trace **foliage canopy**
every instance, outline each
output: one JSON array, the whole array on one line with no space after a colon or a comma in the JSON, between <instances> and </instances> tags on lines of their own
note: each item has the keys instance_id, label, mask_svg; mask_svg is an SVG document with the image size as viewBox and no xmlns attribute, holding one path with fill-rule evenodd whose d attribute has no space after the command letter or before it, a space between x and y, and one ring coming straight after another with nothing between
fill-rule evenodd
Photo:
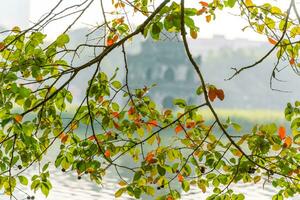
<instances>
[{"instance_id":1,"label":"foliage canopy","mask_svg":"<svg viewBox=\"0 0 300 200\"><path fill-rule=\"evenodd\" d=\"M277 79L278 64L285 61L295 73L299 73L299 55L300 17L294 0L290 1L288 9L284 10L269 3L260 4L250 0L217 0L201 1L196 5L188 6L189 1L166 0L157 2L150 0L112 0L113 11L107 14L101 0L104 23L96 26L91 32L100 30L104 33L94 42L81 44L74 49L69 49L67 45L70 39L67 33L80 17L93 4L94 0L88 0L56 12L63 0L60 0L50 12L28 29L22 30L18 27L2 32L5 37L0 43L0 125L0 188L12 198L17 184L29 185L33 191L41 190L47 197L52 187L49 170L50 165L64 171L75 171L79 176L89 176L91 181L100 184L108 169L113 168L120 176L120 188L114 195L119 197L126 193L138 199L143 195L155 196L159 199L180 199L180 191L171 187L173 182L180 185L183 191L188 192L191 185L196 185L203 194L210 187L214 188L208 199L232 199L239 200L244 199L244 195L235 193L231 188L232 183L254 183L271 182L274 187L279 189L272 199L282 199L300 194L300 155L299 151L300 137L300 102L288 103L285 112L286 120L290 122L289 130L282 126L278 127L274 124L255 125L250 133L240 133L241 126L230 120L222 121L214 110L213 102L225 99L224 91L211 83L207 83L189 48L187 35L194 39L198 38L199 28L194 21L204 18L207 23L212 23L224 9L238 9L241 17L248 19L248 27L260 34L264 34L272 47L260 60L248 66L233 69L233 75L227 79L233 78L245 70L257 66L275 51L278 59L271 75L271 82ZM158 41L163 34L168 32L180 36L185 48L185 53L201 84L195 93L203 103L198 105L190 105L183 99L174 99L175 110L162 110L146 95L152 86L131 89L127 79L131 68L127 65L126 44L140 34ZM76 106L71 118L64 118L68 105L72 105L73 95L69 90L72 80L89 67L93 69L83 101ZM101 68L101 62L116 48L122 48L125 72L125 82L116 79L117 70L112 76L108 76ZM57 20L70 15L79 15L51 44L45 45L46 35L43 31L45 27ZM90 61L77 65L65 58L70 55L74 57L83 48L94 49L96 53ZM44 163L43 159L49 148L59 143L59 150L54 162ZM143 16L144 22L133 29L130 23L131 14ZM210 124L198 111L207 107L214 117L214 121ZM31 177L24 176L24 172L36 164L40 167L38 172ZM118 161L123 156L135 162L133 166L122 166ZM131 176L131 180L126 180L118 173L120 169L128 172ZM162 134L167 130L172 130L172 137L168 138ZM115 99L117 95L122 95L124 105ZM79 127L87 127L85 134L79 133ZM163 188L159 197L154 193ZM71 12L74 7L79 10Z\"/></svg>"}]
</instances>

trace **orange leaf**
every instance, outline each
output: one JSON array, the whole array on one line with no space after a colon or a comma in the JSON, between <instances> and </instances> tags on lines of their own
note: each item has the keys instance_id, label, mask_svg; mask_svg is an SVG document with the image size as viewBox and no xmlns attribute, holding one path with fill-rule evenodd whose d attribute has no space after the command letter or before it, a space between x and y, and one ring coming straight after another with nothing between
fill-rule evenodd
<instances>
[{"instance_id":1,"label":"orange leaf","mask_svg":"<svg viewBox=\"0 0 300 200\"><path fill-rule=\"evenodd\" d=\"M181 125L177 125L175 129L176 134L177 134L183 130L182 126Z\"/></svg>"},{"instance_id":2,"label":"orange leaf","mask_svg":"<svg viewBox=\"0 0 300 200\"><path fill-rule=\"evenodd\" d=\"M107 40L107 45L110 46L114 44L114 40L110 38L108 39Z\"/></svg>"},{"instance_id":3,"label":"orange leaf","mask_svg":"<svg viewBox=\"0 0 300 200\"><path fill-rule=\"evenodd\" d=\"M161 143L161 139L159 135L156 135L157 144L159 145Z\"/></svg>"},{"instance_id":4,"label":"orange leaf","mask_svg":"<svg viewBox=\"0 0 300 200\"><path fill-rule=\"evenodd\" d=\"M295 63L295 59L293 58L292 57L290 61L289 61L291 65L294 65Z\"/></svg>"},{"instance_id":5,"label":"orange leaf","mask_svg":"<svg viewBox=\"0 0 300 200\"><path fill-rule=\"evenodd\" d=\"M217 93L215 88L211 87L210 87L208 92L208 96L211 102L212 101L213 102L217 96Z\"/></svg>"},{"instance_id":6,"label":"orange leaf","mask_svg":"<svg viewBox=\"0 0 300 200\"><path fill-rule=\"evenodd\" d=\"M197 11L197 15L200 15L204 13L204 11L205 13L207 9L208 8L205 7L201 8L201 9Z\"/></svg>"},{"instance_id":7,"label":"orange leaf","mask_svg":"<svg viewBox=\"0 0 300 200\"><path fill-rule=\"evenodd\" d=\"M148 121L148 124L152 126L157 127L158 126L158 122L155 120L150 120L152 121Z\"/></svg>"},{"instance_id":8,"label":"orange leaf","mask_svg":"<svg viewBox=\"0 0 300 200\"><path fill-rule=\"evenodd\" d=\"M65 142L67 141L69 136L68 135L64 135L61 139L62 144L63 143L67 143Z\"/></svg>"},{"instance_id":9,"label":"orange leaf","mask_svg":"<svg viewBox=\"0 0 300 200\"><path fill-rule=\"evenodd\" d=\"M119 118L119 113L117 112L113 112L110 114L114 117L112 118Z\"/></svg>"},{"instance_id":10,"label":"orange leaf","mask_svg":"<svg viewBox=\"0 0 300 200\"><path fill-rule=\"evenodd\" d=\"M211 15L207 15L206 17L206 21L208 24L211 20Z\"/></svg>"},{"instance_id":11,"label":"orange leaf","mask_svg":"<svg viewBox=\"0 0 300 200\"><path fill-rule=\"evenodd\" d=\"M109 158L110 156L111 155L109 150L106 150L104 154L105 156L105 157Z\"/></svg>"},{"instance_id":12,"label":"orange leaf","mask_svg":"<svg viewBox=\"0 0 300 200\"><path fill-rule=\"evenodd\" d=\"M292 143L293 142L291 137L287 136L289 137L286 137L284 144L287 146L285 147L290 147Z\"/></svg>"},{"instance_id":13,"label":"orange leaf","mask_svg":"<svg viewBox=\"0 0 300 200\"><path fill-rule=\"evenodd\" d=\"M186 127L189 128L194 128L196 124L195 121L190 121L186 123Z\"/></svg>"},{"instance_id":14,"label":"orange leaf","mask_svg":"<svg viewBox=\"0 0 300 200\"><path fill-rule=\"evenodd\" d=\"M66 135L63 131L58 137L61 139Z\"/></svg>"},{"instance_id":15,"label":"orange leaf","mask_svg":"<svg viewBox=\"0 0 300 200\"><path fill-rule=\"evenodd\" d=\"M118 123L114 121L113 120L113 124L116 129L119 129L120 127Z\"/></svg>"},{"instance_id":16,"label":"orange leaf","mask_svg":"<svg viewBox=\"0 0 300 200\"><path fill-rule=\"evenodd\" d=\"M179 173L177 177L179 182L183 182L184 181L184 177Z\"/></svg>"},{"instance_id":17,"label":"orange leaf","mask_svg":"<svg viewBox=\"0 0 300 200\"><path fill-rule=\"evenodd\" d=\"M128 111L128 115L131 115L135 113L135 111L134 107L130 107L130 109Z\"/></svg>"},{"instance_id":18,"label":"orange leaf","mask_svg":"<svg viewBox=\"0 0 300 200\"><path fill-rule=\"evenodd\" d=\"M87 137L89 138L87 139L91 141L96 139L94 135L93 135L89 137Z\"/></svg>"},{"instance_id":19,"label":"orange leaf","mask_svg":"<svg viewBox=\"0 0 300 200\"><path fill-rule=\"evenodd\" d=\"M173 200L173 199L170 195L169 197L168 195L167 200Z\"/></svg>"},{"instance_id":20,"label":"orange leaf","mask_svg":"<svg viewBox=\"0 0 300 200\"><path fill-rule=\"evenodd\" d=\"M116 18L116 22L119 24L125 23L124 22L124 17L122 17L117 19Z\"/></svg>"},{"instance_id":21,"label":"orange leaf","mask_svg":"<svg viewBox=\"0 0 300 200\"><path fill-rule=\"evenodd\" d=\"M207 7L210 5L206 2L202 1L199 2L202 6Z\"/></svg>"},{"instance_id":22,"label":"orange leaf","mask_svg":"<svg viewBox=\"0 0 300 200\"><path fill-rule=\"evenodd\" d=\"M97 100L100 104L103 100L104 99L103 96L99 96Z\"/></svg>"},{"instance_id":23,"label":"orange leaf","mask_svg":"<svg viewBox=\"0 0 300 200\"><path fill-rule=\"evenodd\" d=\"M216 90L217 97L222 101L223 101L225 96L224 95L224 91L221 89L217 89L219 90Z\"/></svg>"},{"instance_id":24,"label":"orange leaf","mask_svg":"<svg viewBox=\"0 0 300 200\"><path fill-rule=\"evenodd\" d=\"M268 40L271 44L276 45L277 43L277 41L271 38L268 38Z\"/></svg>"},{"instance_id":25,"label":"orange leaf","mask_svg":"<svg viewBox=\"0 0 300 200\"><path fill-rule=\"evenodd\" d=\"M152 163L154 157L154 153L150 152L149 152L146 157L145 159L147 161L145 162Z\"/></svg>"},{"instance_id":26,"label":"orange leaf","mask_svg":"<svg viewBox=\"0 0 300 200\"><path fill-rule=\"evenodd\" d=\"M22 115L16 115L14 118L16 122L20 123L22 121L23 117Z\"/></svg>"},{"instance_id":27,"label":"orange leaf","mask_svg":"<svg viewBox=\"0 0 300 200\"><path fill-rule=\"evenodd\" d=\"M286 136L286 131L285 127L281 126L280 126L278 130L278 134L281 140L283 140Z\"/></svg>"}]
</instances>

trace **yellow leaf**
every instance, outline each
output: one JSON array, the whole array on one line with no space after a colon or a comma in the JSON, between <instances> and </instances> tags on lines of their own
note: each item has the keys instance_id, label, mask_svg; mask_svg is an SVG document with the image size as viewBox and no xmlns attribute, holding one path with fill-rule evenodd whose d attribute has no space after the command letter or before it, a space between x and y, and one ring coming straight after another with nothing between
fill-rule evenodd
<instances>
[{"instance_id":1,"label":"yellow leaf","mask_svg":"<svg viewBox=\"0 0 300 200\"><path fill-rule=\"evenodd\" d=\"M152 137L147 140L147 143L151 145L153 144L156 138L154 134Z\"/></svg>"},{"instance_id":2,"label":"yellow leaf","mask_svg":"<svg viewBox=\"0 0 300 200\"><path fill-rule=\"evenodd\" d=\"M16 33L22 32L21 31L20 27L16 26L12 28L12 31Z\"/></svg>"},{"instance_id":3,"label":"yellow leaf","mask_svg":"<svg viewBox=\"0 0 300 200\"><path fill-rule=\"evenodd\" d=\"M287 136L289 137L286 137L284 144L287 146L285 147L290 147L292 143L293 142L291 137Z\"/></svg>"},{"instance_id":4,"label":"yellow leaf","mask_svg":"<svg viewBox=\"0 0 300 200\"><path fill-rule=\"evenodd\" d=\"M247 7L252 6L254 5L252 1L253 0L246 0L245 3L245 4Z\"/></svg>"},{"instance_id":5,"label":"yellow leaf","mask_svg":"<svg viewBox=\"0 0 300 200\"><path fill-rule=\"evenodd\" d=\"M78 128L78 124L76 122L72 122L70 128L72 131Z\"/></svg>"},{"instance_id":6,"label":"yellow leaf","mask_svg":"<svg viewBox=\"0 0 300 200\"><path fill-rule=\"evenodd\" d=\"M118 184L121 186L126 186L128 184L124 181L120 181Z\"/></svg>"},{"instance_id":7,"label":"yellow leaf","mask_svg":"<svg viewBox=\"0 0 300 200\"><path fill-rule=\"evenodd\" d=\"M190 34L193 39L197 39L197 32L193 30L190 30Z\"/></svg>"},{"instance_id":8,"label":"yellow leaf","mask_svg":"<svg viewBox=\"0 0 300 200\"><path fill-rule=\"evenodd\" d=\"M211 20L211 15L207 15L206 17L206 21L208 24Z\"/></svg>"}]
</instances>

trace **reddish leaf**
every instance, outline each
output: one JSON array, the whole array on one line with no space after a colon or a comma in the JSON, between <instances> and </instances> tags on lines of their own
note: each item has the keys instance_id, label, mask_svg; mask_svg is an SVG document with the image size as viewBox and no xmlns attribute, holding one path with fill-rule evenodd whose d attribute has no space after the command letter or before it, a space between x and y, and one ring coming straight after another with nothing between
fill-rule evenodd
<instances>
[{"instance_id":1,"label":"reddish leaf","mask_svg":"<svg viewBox=\"0 0 300 200\"><path fill-rule=\"evenodd\" d=\"M210 5L206 2L202 1L199 2L202 6L207 7Z\"/></svg>"},{"instance_id":2,"label":"reddish leaf","mask_svg":"<svg viewBox=\"0 0 300 200\"><path fill-rule=\"evenodd\" d=\"M222 101L223 101L225 96L224 95L224 91L221 89L217 89L219 90L216 90L217 97Z\"/></svg>"},{"instance_id":3,"label":"reddish leaf","mask_svg":"<svg viewBox=\"0 0 300 200\"><path fill-rule=\"evenodd\" d=\"M195 121L190 121L186 123L186 127L189 128L194 128L196 124Z\"/></svg>"},{"instance_id":4,"label":"reddish leaf","mask_svg":"<svg viewBox=\"0 0 300 200\"><path fill-rule=\"evenodd\" d=\"M295 59L293 58L291 58L289 62L290 62L291 65L295 65Z\"/></svg>"},{"instance_id":5,"label":"reddish leaf","mask_svg":"<svg viewBox=\"0 0 300 200\"><path fill-rule=\"evenodd\" d=\"M148 124L152 126L157 127L158 126L158 122L155 120L150 120L152 121L148 121Z\"/></svg>"},{"instance_id":6,"label":"reddish leaf","mask_svg":"<svg viewBox=\"0 0 300 200\"><path fill-rule=\"evenodd\" d=\"M106 150L104 154L105 156L105 157L109 158L110 156L111 155L109 150Z\"/></svg>"},{"instance_id":7,"label":"reddish leaf","mask_svg":"<svg viewBox=\"0 0 300 200\"><path fill-rule=\"evenodd\" d=\"M277 41L271 38L268 38L268 40L271 44L276 45L277 43Z\"/></svg>"},{"instance_id":8,"label":"reddish leaf","mask_svg":"<svg viewBox=\"0 0 300 200\"><path fill-rule=\"evenodd\" d=\"M67 135L63 135L65 136L61 138L61 142L63 143L67 143L65 142L67 141L69 136Z\"/></svg>"},{"instance_id":9,"label":"reddish leaf","mask_svg":"<svg viewBox=\"0 0 300 200\"><path fill-rule=\"evenodd\" d=\"M113 112L110 114L114 117L112 118L119 118L119 113L117 112Z\"/></svg>"},{"instance_id":10,"label":"reddish leaf","mask_svg":"<svg viewBox=\"0 0 300 200\"><path fill-rule=\"evenodd\" d=\"M212 101L213 102L217 96L216 89L214 87L210 87L208 92L208 96L211 102Z\"/></svg>"},{"instance_id":11,"label":"reddish leaf","mask_svg":"<svg viewBox=\"0 0 300 200\"><path fill-rule=\"evenodd\" d=\"M96 139L94 135L93 135L89 137L88 136L88 140L92 140L91 141Z\"/></svg>"},{"instance_id":12,"label":"reddish leaf","mask_svg":"<svg viewBox=\"0 0 300 200\"><path fill-rule=\"evenodd\" d=\"M103 96L99 96L97 100L100 104L103 100L104 99Z\"/></svg>"},{"instance_id":13,"label":"reddish leaf","mask_svg":"<svg viewBox=\"0 0 300 200\"><path fill-rule=\"evenodd\" d=\"M16 115L14 118L16 122L20 123L22 121L23 117L22 115Z\"/></svg>"},{"instance_id":14,"label":"reddish leaf","mask_svg":"<svg viewBox=\"0 0 300 200\"><path fill-rule=\"evenodd\" d=\"M183 130L182 126L181 125L177 125L175 129L176 134L177 134Z\"/></svg>"},{"instance_id":15,"label":"reddish leaf","mask_svg":"<svg viewBox=\"0 0 300 200\"><path fill-rule=\"evenodd\" d=\"M130 109L128 111L128 115L131 115L135 113L135 111L134 107L130 107Z\"/></svg>"},{"instance_id":16,"label":"reddish leaf","mask_svg":"<svg viewBox=\"0 0 300 200\"><path fill-rule=\"evenodd\" d=\"M118 123L114 121L113 120L113 124L116 129L119 129L120 127Z\"/></svg>"},{"instance_id":17,"label":"reddish leaf","mask_svg":"<svg viewBox=\"0 0 300 200\"><path fill-rule=\"evenodd\" d=\"M157 144L159 145L161 143L161 139L159 135L156 135Z\"/></svg>"},{"instance_id":18,"label":"reddish leaf","mask_svg":"<svg viewBox=\"0 0 300 200\"><path fill-rule=\"evenodd\" d=\"M145 160L147 162L150 164L151 163L153 163L154 157L154 153L153 152L149 152L146 157Z\"/></svg>"},{"instance_id":19,"label":"reddish leaf","mask_svg":"<svg viewBox=\"0 0 300 200\"><path fill-rule=\"evenodd\" d=\"M110 46L114 44L114 40L110 38L108 39L107 40L107 46Z\"/></svg>"},{"instance_id":20,"label":"reddish leaf","mask_svg":"<svg viewBox=\"0 0 300 200\"><path fill-rule=\"evenodd\" d=\"M197 15L200 15L206 12L208 10L206 9L208 8L205 7L201 8L201 9L197 11Z\"/></svg>"},{"instance_id":21,"label":"reddish leaf","mask_svg":"<svg viewBox=\"0 0 300 200\"><path fill-rule=\"evenodd\" d=\"M286 131L285 127L281 126L280 126L278 130L278 134L281 140L283 140L286 136Z\"/></svg>"},{"instance_id":22,"label":"reddish leaf","mask_svg":"<svg viewBox=\"0 0 300 200\"><path fill-rule=\"evenodd\" d=\"M5 48L5 44L2 42L0 42L0 51L1 51Z\"/></svg>"},{"instance_id":23,"label":"reddish leaf","mask_svg":"<svg viewBox=\"0 0 300 200\"><path fill-rule=\"evenodd\" d=\"M184 177L179 173L177 176L179 182L183 182L184 181Z\"/></svg>"}]
</instances>

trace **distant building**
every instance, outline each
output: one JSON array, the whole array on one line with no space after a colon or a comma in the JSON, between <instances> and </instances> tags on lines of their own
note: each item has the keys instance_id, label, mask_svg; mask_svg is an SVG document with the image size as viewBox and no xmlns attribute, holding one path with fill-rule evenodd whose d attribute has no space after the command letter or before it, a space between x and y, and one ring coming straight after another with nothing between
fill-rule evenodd
<instances>
[{"instance_id":1,"label":"distant building","mask_svg":"<svg viewBox=\"0 0 300 200\"><path fill-rule=\"evenodd\" d=\"M233 72L232 67L238 68L249 65L258 60L271 48L269 44L265 42L252 41L245 39L241 39L229 40L219 34L211 38L194 40L190 39L189 44L194 57L197 61L199 65L207 83L215 85L219 88L223 89L225 93L225 100L213 102L215 106L225 108L260 109L282 109L287 102L298 98L296 93L287 93L277 92L270 89L270 78L272 70L277 57L273 55L259 65L240 74L235 78L229 81L223 80L231 76ZM151 86L154 82L158 85L149 91L149 95L158 105L167 108L171 108L172 104L173 98L184 98L188 103L195 104L199 104L203 99L196 95L196 90L200 85L199 80L193 68L186 55L182 42L168 40L156 42L149 39L133 47L139 51L128 55L129 79L129 83L130 89L141 88L145 86ZM292 70L286 70L279 73L283 80L288 77L288 84L281 82L275 82L275 87L283 90L292 91L297 91L296 85L299 85L299 79L293 74Z\"/></svg>"},{"instance_id":2,"label":"distant building","mask_svg":"<svg viewBox=\"0 0 300 200\"><path fill-rule=\"evenodd\" d=\"M151 85L154 83L158 84L157 87L152 89L149 94L156 101L158 105L161 105L165 108L172 108L173 104L172 105L173 98L184 98L188 100L188 103L193 103L196 101L195 96L195 91L199 84L195 75L194 70L191 65L186 56L182 43L180 42L167 41L155 42L149 40L141 43L142 47L140 53L128 56L128 63L130 67L129 80L130 87L133 89ZM197 60L200 64L201 60L200 57L196 57Z\"/></svg>"}]
</instances>

